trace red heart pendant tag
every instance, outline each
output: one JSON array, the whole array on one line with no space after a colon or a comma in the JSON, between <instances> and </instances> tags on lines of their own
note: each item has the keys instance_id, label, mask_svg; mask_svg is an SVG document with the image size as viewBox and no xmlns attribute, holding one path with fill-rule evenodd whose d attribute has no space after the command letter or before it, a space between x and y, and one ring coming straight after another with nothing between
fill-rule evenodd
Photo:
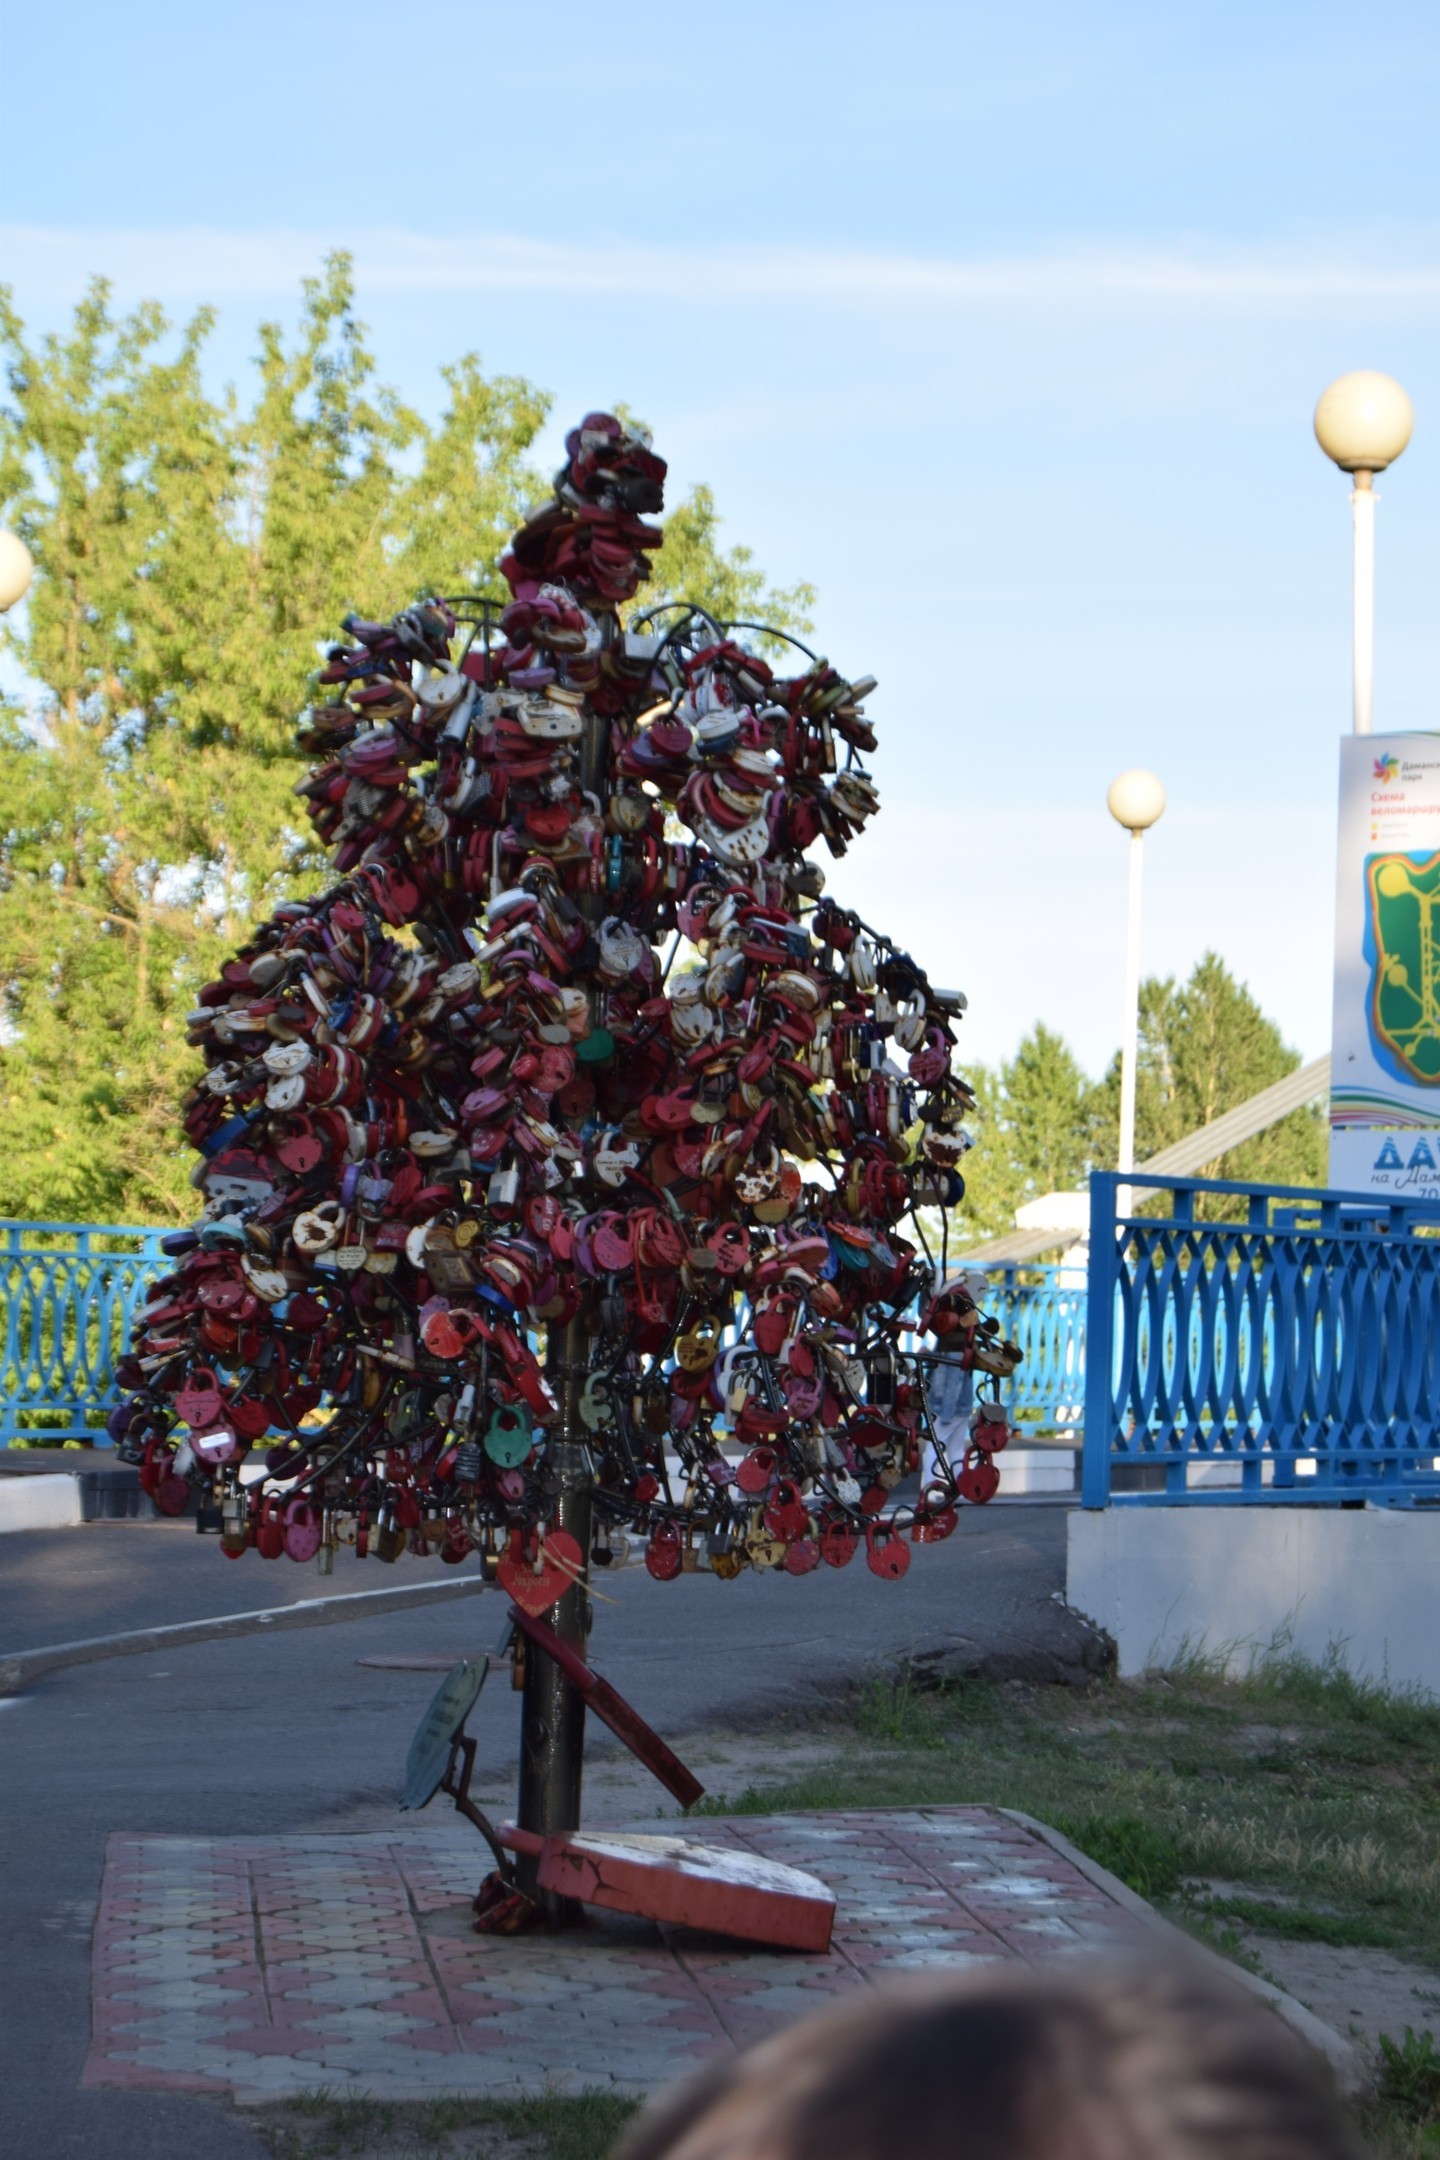
<instances>
[{"instance_id":1,"label":"red heart pendant tag","mask_svg":"<svg viewBox=\"0 0 1440 2160\"><path fill-rule=\"evenodd\" d=\"M499 1584L520 1608L534 1618L548 1610L579 1577L582 1565L582 1555L577 1541L564 1530L549 1531L540 1549L540 1565L538 1569L522 1550L513 1545L500 1560L497 1570Z\"/></svg>"}]
</instances>

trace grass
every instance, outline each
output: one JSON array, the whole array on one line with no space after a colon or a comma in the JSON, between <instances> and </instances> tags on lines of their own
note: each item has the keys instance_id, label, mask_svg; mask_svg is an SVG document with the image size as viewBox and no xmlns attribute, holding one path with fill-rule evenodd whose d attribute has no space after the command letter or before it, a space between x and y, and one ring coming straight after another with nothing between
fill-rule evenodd
<instances>
[{"instance_id":1,"label":"grass","mask_svg":"<svg viewBox=\"0 0 1440 2160\"><path fill-rule=\"evenodd\" d=\"M1434 2160L1440 2153L1440 2054L1432 2032L1416 2033L1407 2025L1402 2041L1383 2034L1380 2038L1378 2072L1374 2090L1359 2107L1360 2123L1372 2150L1384 2160Z\"/></svg>"},{"instance_id":2,"label":"grass","mask_svg":"<svg viewBox=\"0 0 1440 2160\"><path fill-rule=\"evenodd\" d=\"M604 2160L639 2103L606 2090L588 2089L575 2096L546 2093L513 2101L442 2095L428 2101L404 2103L345 2097L323 2089L254 2113L254 2124L279 2160L403 2160L527 2160Z\"/></svg>"},{"instance_id":3,"label":"grass","mask_svg":"<svg viewBox=\"0 0 1440 2160\"><path fill-rule=\"evenodd\" d=\"M1322 1666L1279 1654L1232 1681L1201 1658L1141 1682L1100 1684L1087 1692L971 1682L944 1691L922 1692L910 1681L869 1683L834 1727L837 1752L792 1778L706 1801L705 1812L982 1802L1017 1807L1055 1826L1116 1875L1178 1917L1343 1946L1383 1944L1440 1968L1440 1705L1351 1678L1335 1658Z\"/></svg>"}]
</instances>

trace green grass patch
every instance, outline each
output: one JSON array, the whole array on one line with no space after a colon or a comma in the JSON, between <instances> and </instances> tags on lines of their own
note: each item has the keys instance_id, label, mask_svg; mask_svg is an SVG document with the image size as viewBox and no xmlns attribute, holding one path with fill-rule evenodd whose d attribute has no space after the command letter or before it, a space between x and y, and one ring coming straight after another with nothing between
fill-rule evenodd
<instances>
[{"instance_id":1,"label":"green grass patch","mask_svg":"<svg viewBox=\"0 0 1440 2160\"><path fill-rule=\"evenodd\" d=\"M1052 1825L1088 1855L1147 1900L1176 1896L1182 1888L1185 1855L1180 1844L1168 1830L1139 1816L1091 1814L1081 1818L1063 1817Z\"/></svg>"},{"instance_id":2,"label":"green grass patch","mask_svg":"<svg viewBox=\"0 0 1440 2160\"><path fill-rule=\"evenodd\" d=\"M1358 2107L1360 2126L1371 2150L1383 2160L1435 2160L1440 2153L1440 2054L1433 2032L1416 2032L1407 2025L1402 2040L1381 2034L1375 2088Z\"/></svg>"},{"instance_id":3,"label":"green grass patch","mask_svg":"<svg viewBox=\"0 0 1440 2160\"><path fill-rule=\"evenodd\" d=\"M1404 1942L1403 1930L1376 1914L1347 1914L1320 1907L1274 1903L1240 1896L1204 1899L1202 1909L1215 1918L1230 1920L1251 1931L1286 1940L1313 1942L1337 1947L1396 1948Z\"/></svg>"},{"instance_id":4,"label":"green grass patch","mask_svg":"<svg viewBox=\"0 0 1440 2160\"><path fill-rule=\"evenodd\" d=\"M792 1776L705 1801L704 1814L928 1804L990 1804L1015 1807L1055 1826L1121 1879L1182 1917L1187 1906L1205 1912L1211 1882L1283 1895L1285 1906L1254 1899L1255 1912L1219 1903L1209 1921L1341 1944L1393 1947L1440 1969L1440 1705L1350 1678L1337 1659L1313 1665L1282 1652L1232 1681L1201 1658L1140 1682L1103 1682L1086 1691L977 1682L935 1692L879 1681L857 1692L847 1712L827 1712L814 1732L834 1731L835 1749Z\"/></svg>"},{"instance_id":5,"label":"green grass patch","mask_svg":"<svg viewBox=\"0 0 1440 2160\"><path fill-rule=\"evenodd\" d=\"M441 2095L430 2101L404 2103L342 2096L324 2089L258 2110L250 2118L279 2160L604 2160L639 2104L635 2099L593 2087L573 2096L547 2093L521 2099L493 2100L463 2095Z\"/></svg>"},{"instance_id":6,"label":"green grass patch","mask_svg":"<svg viewBox=\"0 0 1440 2160\"><path fill-rule=\"evenodd\" d=\"M1406 2120L1418 2128L1440 2127L1440 2049L1432 2032L1417 2033L1407 2025L1400 2043L1384 2033L1380 2038L1379 2090L1386 2101Z\"/></svg>"}]
</instances>

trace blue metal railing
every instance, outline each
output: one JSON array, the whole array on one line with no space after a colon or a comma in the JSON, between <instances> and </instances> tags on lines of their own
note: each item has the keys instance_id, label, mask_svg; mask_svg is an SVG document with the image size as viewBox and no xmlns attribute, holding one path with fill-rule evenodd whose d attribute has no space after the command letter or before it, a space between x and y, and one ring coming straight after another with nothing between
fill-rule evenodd
<instances>
[{"instance_id":1,"label":"blue metal railing","mask_svg":"<svg viewBox=\"0 0 1440 2160\"><path fill-rule=\"evenodd\" d=\"M1020 1347L1024 1361L1002 1392L1021 1429L1019 1440L1073 1433L1078 1444L1084 1406L1087 1291L1084 1271L1073 1267L1027 1267L989 1273L989 1287L981 1299L984 1311L999 1322L1002 1334Z\"/></svg>"},{"instance_id":2,"label":"blue metal railing","mask_svg":"<svg viewBox=\"0 0 1440 2160\"><path fill-rule=\"evenodd\" d=\"M1166 1181L1173 1205L1162 1215L1117 1215L1118 1175L1092 1175L1082 1498L1086 1508L1109 1505L1116 1466L1142 1464L1162 1473L1157 1491L1121 1495L1137 1500L1440 1500L1440 1239L1420 1235L1415 1211L1342 1194L1188 1179ZM1221 1195L1225 1220L1197 1220L1197 1198ZM1228 1488L1206 1487L1219 1464L1232 1470Z\"/></svg>"},{"instance_id":3,"label":"blue metal railing","mask_svg":"<svg viewBox=\"0 0 1440 2160\"><path fill-rule=\"evenodd\" d=\"M0 1319L3 1323L3 1353L0 1357L0 1447L19 1439L58 1445L71 1438L109 1445L103 1422L118 1398L112 1371L127 1342L132 1314L145 1300L149 1285L172 1265L160 1252L161 1228L0 1220Z\"/></svg>"},{"instance_id":4,"label":"blue metal railing","mask_svg":"<svg viewBox=\"0 0 1440 2160\"><path fill-rule=\"evenodd\" d=\"M1440 1497L1440 1239L1418 1236L1414 1210L1359 1205L1352 1196L1196 1180L1170 1181L1168 1213L1116 1219L1117 1176L1094 1176L1089 1285L1072 1269L1026 1268L993 1275L985 1303L1025 1356L1005 1395L1025 1435L1084 1434L1083 1503L1106 1506L1116 1484L1148 1477L1164 1499L1312 1499ZM79 1439L106 1446L104 1419L118 1397L112 1373L149 1284L168 1270L159 1228L0 1221L0 1320L0 1441ZM1196 1220L1200 1195L1223 1199L1226 1221Z\"/></svg>"},{"instance_id":5,"label":"blue metal railing","mask_svg":"<svg viewBox=\"0 0 1440 2160\"><path fill-rule=\"evenodd\" d=\"M0 1448L18 1439L56 1443L75 1439L106 1447L105 1417L119 1398L112 1369L126 1346L133 1314L144 1301L149 1285L171 1267L159 1249L165 1229L151 1227L0 1220L0 1315L4 1345L0 1363ZM1026 1355L1006 1398L1028 1433L1078 1432L1084 1389L1085 1287L1074 1269L1028 1268L995 1276L984 1303Z\"/></svg>"}]
</instances>

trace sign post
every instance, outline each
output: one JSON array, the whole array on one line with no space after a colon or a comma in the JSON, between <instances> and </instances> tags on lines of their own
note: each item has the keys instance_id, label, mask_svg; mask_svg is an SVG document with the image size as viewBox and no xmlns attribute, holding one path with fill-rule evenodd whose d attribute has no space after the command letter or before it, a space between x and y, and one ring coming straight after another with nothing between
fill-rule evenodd
<instances>
[{"instance_id":1,"label":"sign post","mask_svg":"<svg viewBox=\"0 0 1440 2160\"><path fill-rule=\"evenodd\" d=\"M1440 1202L1440 732L1348 736L1341 741L1329 1177L1332 1188L1412 1203Z\"/></svg>"}]
</instances>

